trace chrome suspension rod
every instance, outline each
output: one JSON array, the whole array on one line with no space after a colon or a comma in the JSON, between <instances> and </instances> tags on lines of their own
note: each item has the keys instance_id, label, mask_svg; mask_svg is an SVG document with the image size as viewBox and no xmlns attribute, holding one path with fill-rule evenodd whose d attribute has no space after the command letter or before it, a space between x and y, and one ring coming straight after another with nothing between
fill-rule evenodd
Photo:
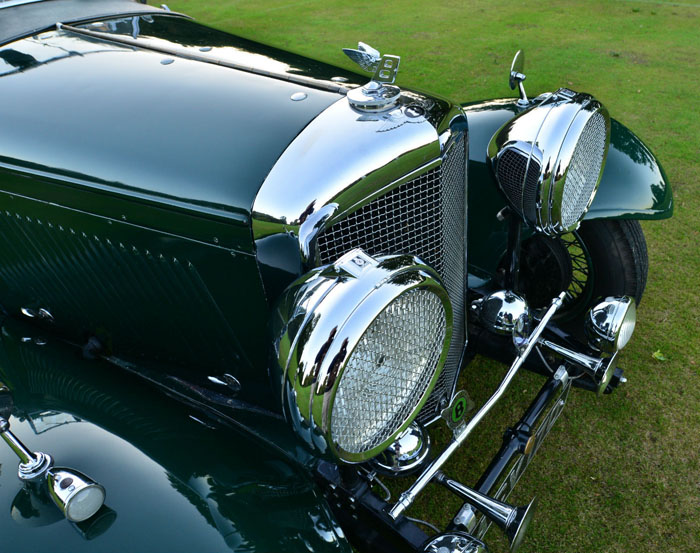
<instances>
[{"instance_id":1,"label":"chrome suspension rod","mask_svg":"<svg viewBox=\"0 0 700 553\"><path fill-rule=\"evenodd\" d=\"M398 500L389 511L390 517L395 520L413 503L418 495L433 479L440 471L442 467L451 456L464 442L471 433L500 399L518 371L538 341L547 324L562 304L567 292L563 292L553 300L550 306L528 339L525 345L513 362L500 385L491 397L463 428L458 429L450 444L443 451L422 473L409 489L402 493Z\"/></svg>"}]
</instances>

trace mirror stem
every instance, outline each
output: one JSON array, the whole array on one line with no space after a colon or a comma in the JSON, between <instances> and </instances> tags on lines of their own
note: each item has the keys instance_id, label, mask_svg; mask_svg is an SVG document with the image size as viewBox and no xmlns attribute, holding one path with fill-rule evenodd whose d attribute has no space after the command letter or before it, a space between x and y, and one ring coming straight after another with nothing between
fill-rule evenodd
<instances>
[{"instance_id":1,"label":"mirror stem","mask_svg":"<svg viewBox=\"0 0 700 553\"><path fill-rule=\"evenodd\" d=\"M520 97L517 103L520 107L525 107L529 106L529 101L527 95L525 91L523 82L524 82L525 75L518 74L522 77L517 79Z\"/></svg>"}]
</instances>

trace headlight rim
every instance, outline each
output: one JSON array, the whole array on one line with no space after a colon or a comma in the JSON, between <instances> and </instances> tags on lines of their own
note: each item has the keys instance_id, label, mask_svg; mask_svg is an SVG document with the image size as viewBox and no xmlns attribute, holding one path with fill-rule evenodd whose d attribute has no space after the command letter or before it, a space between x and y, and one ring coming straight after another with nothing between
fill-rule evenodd
<instances>
[{"instance_id":1,"label":"headlight rim","mask_svg":"<svg viewBox=\"0 0 700 553\"><path fill-rule=\"evenodd\" d=\"M609 152L611 122L607 109L590 94L561 89L556 92L540 95L539 101L504 124L492 137L487 150L487 156L491 163L496 180L508 203L529 226L548 236L557 236L577 229L593 201L601 180ZM563 198L572 158L586 124L597 114L602 115L605 126L605 134L602 159L599 172L585 207L576 222L564 226L562 212ZM524 157L521 161L525 167L521 178L515 179L506 166L506 175L510 178L505 181L500 166L507 152L518 152ZM537 182L531 191L527 186L527 182ZM533 199L530 206L526 200L528 194ZM536 171L536 175L529 172Z\"/></svg>"},{"instance_id":2,"label":"headlight rim","mask_svg":"<svg viewBox=\"0 0 700 553\"><path fill-rule=\"evenodd\" d=\"M547 220L542 223L547 228L543 232L551 236L565 234L577 229L594 200L602 178L609 150L611 126L609 112L600 102L591 96L585 95L587 97L581 110L577 112L573 119L554 162L554 167L559 167L560 163L566 162L566 169L560 177L556 179L556 172L551 173L549 188L549 200L547 208ZM576 221L570 225L564 225L562 212L565 188L571 168L571 163L584 129L597 112L601 114L605 125L605 140L601 165L597 178L583 211Z\"/></svg>"},{"instance_id":3,"label":"headlight rim","mask_svg":"<svg viewBox=\"0 0 700 553\"><path fill-rule=\"evenodd\" d=\"M388 447L393 439L413 421L427 400L439 377L446 361L452 334L452 308L447 293L437 273L418 258L408 255L379 256L374 274L357 278L344 272L338 265L347 255L333 265L313 270L290 287L289 294L293 299L283 302L285 309L296 307L296 314L289 317L275 344L281 376L282 403L285 416L297 432L315 453L348 463L360 463L372 458ZM381 312L400 296L416 288L425 288L438 296L445 311L446 327L439 359L429 384L405 421L379 445L365 452L355 453L339 449L331 438L333 405L348 362L364 334ZM312 322L308 316L324 301L339 308L331 314L323 313L315 323L313 342L304 342L301 336ZM320 362L310 365L311 353L320 351L318 336L328 336L332 328L336 330ZM306 319L300 324L295 324L295 335L289 344L287 330L295 316ZM347 338L346 349L338 366L332 367L332 363ZM400 284L391 281L408 274L414 277L414 281ZM349 294L353 296L352 307L340 300ZM309 313L304 313L299 305L311 306Z\"/></svg>"},{"instance_id":4,"label":"headlight rim","mask_svg":"<svg viewBox=\"0 0 700 553\"><path fill-rule=\"evenodd\" d=\"M445 289L432 275L419 271L425 280L398 293L379 311L365 327L366 333L379 315L401 296L411 291L419 288L423 289L428 288L442 300L442 304L445 309L446 326L445 333L442 343L442 350L432 377L422 396L413 408L404 422L397 428L379 445L369 450L359 453L350 452L342 449L331 439L329 443L333 453L347 463L360 463L375 457L387 448L401 432L405 430L415 418L427 401L439 378L447 357L451 340L453 323L451 305ZM331 416L339 385L345 372L347 364L364 335L364 332L357 337L353 349L349 350L344 362L335 380L333 389L325 394L323 399L324 421L324 428L332 438L332 423Z\"/></svg>"}]
</instances>

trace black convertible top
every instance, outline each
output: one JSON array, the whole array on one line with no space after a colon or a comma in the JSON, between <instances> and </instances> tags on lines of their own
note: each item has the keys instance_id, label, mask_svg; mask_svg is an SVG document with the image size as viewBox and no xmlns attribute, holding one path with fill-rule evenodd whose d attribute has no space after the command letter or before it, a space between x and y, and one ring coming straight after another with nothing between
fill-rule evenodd
<instances>
[{"instance_id":1,"label":"black convertible top","mask_svg":"<svg viewBox=\"0 0 700 553\"><path fill-rule=\"evenodd\" d=\"M160 13L168 13L161 9L130 0L45 0L43 1L17 5L13 5L3 8L3 4L0 0L0 45L50 29L58 22L65 23L73 23L107 17L136 15Z\"/></svg>"}]
</instances>

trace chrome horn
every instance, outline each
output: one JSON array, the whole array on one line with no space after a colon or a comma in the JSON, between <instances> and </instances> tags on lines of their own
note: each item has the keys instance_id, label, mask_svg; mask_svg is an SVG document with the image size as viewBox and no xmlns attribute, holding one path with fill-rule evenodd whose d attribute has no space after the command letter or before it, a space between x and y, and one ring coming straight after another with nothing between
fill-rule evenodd
<instances>
[{"instance_id":1,"label":"chrome horn","mask_svg":"<svg viewBox=\"0 0 700 553\"><path fill-rule=\"evenodd\" d=\"M605 358L598 358L576 352L545 339L541 339L539 343L553 352L563 357L582 369L586 373L591 376L598 387L597 392L599 395L604 393L614 374L616 365L615 363L617 354L615 351L612 356Z\"/></svg>"},{"instance_id":2,"label":"chrome horn","mask_svg":"<svg viewBox=\"0 0 700 553\"><path fill-rule=\"evenodd\" d=\"M511 551L516 551L521 544L536 507L536 497L525 507L515 507L499 501L478 492L456 481L449 479L441 473L436 476L437 481L464 500L476 508L495 524L504 531L510 543Z\"/></svg>"}]
</instances>

